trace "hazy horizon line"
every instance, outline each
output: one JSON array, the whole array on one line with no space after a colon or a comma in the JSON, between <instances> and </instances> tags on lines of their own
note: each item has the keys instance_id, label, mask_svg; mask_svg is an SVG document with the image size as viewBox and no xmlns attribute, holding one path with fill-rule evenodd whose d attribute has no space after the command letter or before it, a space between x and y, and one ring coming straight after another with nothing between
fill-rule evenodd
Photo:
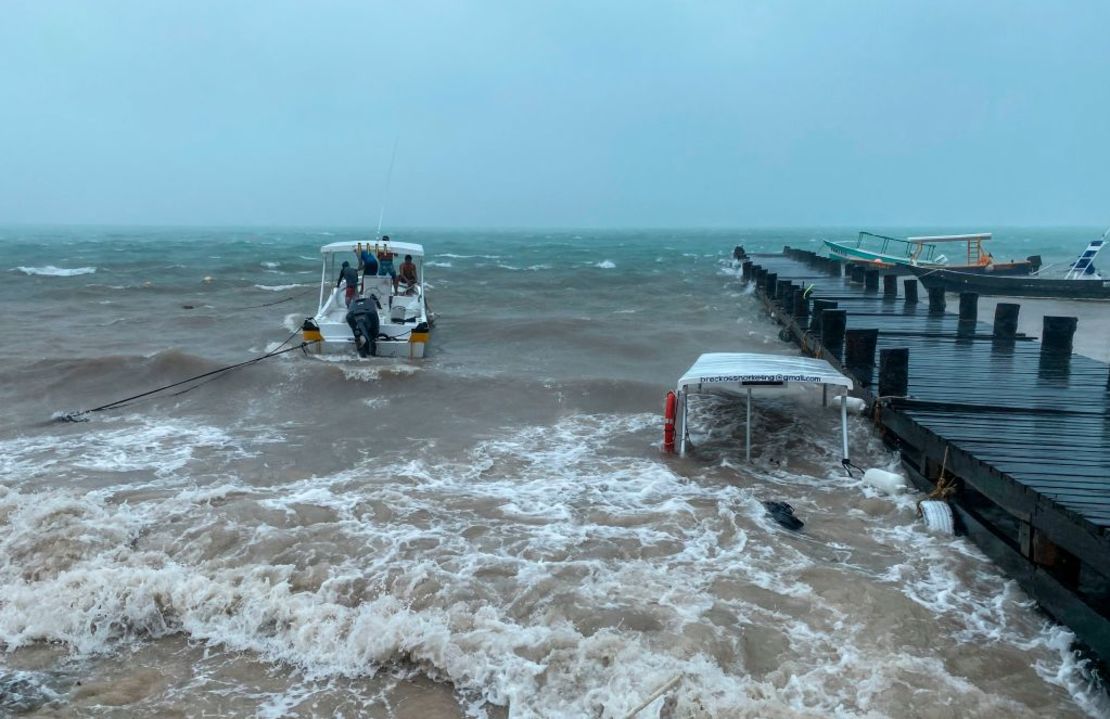
<instances>
[{"instance_id":1,"label":"hazy horizon line","mask_svg":"<svg viewBox=\"0 0 1110 719\"><path fill-rule=\"evenodd\" d=\"M381 234L417 231L551 231L557 232L603 231L676 231L683 230L718 231L834 229L859 231L888 228L916 228L931 227L940 229L973 228L979 231L1018 229L1078 229L1107 228L1101 223L1045 223L995 224L984 222L967 222L929 223L909 222L904 224L892 223L764 224L734 225L465 225L397 225ZM354 232L376 234L376 227L339 224L186 223L86 223L64 222L0 222L0 228L7 229L27 228L32 229L102 229L135 230L201 229L214 230L302 230Z\"/></svg>"}]
</instances>

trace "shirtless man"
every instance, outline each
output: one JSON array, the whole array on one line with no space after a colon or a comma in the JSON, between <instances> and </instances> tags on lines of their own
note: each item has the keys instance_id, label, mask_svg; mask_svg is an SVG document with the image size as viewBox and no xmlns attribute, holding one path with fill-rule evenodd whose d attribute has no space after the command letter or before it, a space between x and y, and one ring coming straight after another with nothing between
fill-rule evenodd
<instances>
[{"instance_id":1,"label":"shirtless man","mask_svg":"<svg viewBox=\"0 0 1110 719\"><path fill-rule=\"evenodd\" d=\"M418 275L416 266L411 255L405 255L404 261L399 268L399 281L407 285L405 294L412 295L418 283Z\"/></svg>"}]
</instances>

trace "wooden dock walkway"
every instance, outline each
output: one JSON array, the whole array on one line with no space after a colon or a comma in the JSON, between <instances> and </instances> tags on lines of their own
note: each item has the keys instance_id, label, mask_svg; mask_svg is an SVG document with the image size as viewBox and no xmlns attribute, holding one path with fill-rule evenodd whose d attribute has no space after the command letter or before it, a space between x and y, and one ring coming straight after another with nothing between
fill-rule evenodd
<instances>
[{"instance_id":1,"label":"wooden dock walkway","mask_svg":"<svg viewBox=\"0 0 1110 719\"><path fill-rule=\"evenodd\" d=\"M1072 318L1046 318L1042 342L1015 333L1019 305L1000 304L992 324L978 321L976 295L960 295L959 315L943 311L944 294L918 294L918 282L855 265L846 267L808 251L785 248L783 254L750 256L742 271L774 318L783 326L782 338L793 340L807 353L825 358L857 379L886 441L901 451L904 469L919 488L932 492L941 480L962 530L1024 587L1048 613L1067 626L1110 667L1110 366L1070 351L1076 324Z\"/></svg>"}]
</instances>

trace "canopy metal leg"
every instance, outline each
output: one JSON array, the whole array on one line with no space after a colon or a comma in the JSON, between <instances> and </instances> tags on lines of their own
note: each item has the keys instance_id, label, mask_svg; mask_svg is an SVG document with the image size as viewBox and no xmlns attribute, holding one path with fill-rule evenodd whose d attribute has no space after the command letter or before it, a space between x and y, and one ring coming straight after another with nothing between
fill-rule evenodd
<instances>
[{"instance_id":1,"label":"canopy metal leg","mask_svg":"<svg viewBox=\"0 0 1110 719\"><path fill-rule=\"evenodd\" d=\"M842 432L842 440L843 458L846 462L849 458L848 434L847 421L847 401L848 394L846 389L841 396L841 410Z\"/></svg>"},{"instance_id":2,"label":"canopy metal leg","mask_svg":"<svg viewBox=\"0 0 1110 719\"><path fill-rule=\"evenodd\" d=\"M750 463L751 457L751 424L752 420L751 407L751 403L752 391L750 387L747 390L746 424L746 461Z\"/></svg>"}]
</instances>

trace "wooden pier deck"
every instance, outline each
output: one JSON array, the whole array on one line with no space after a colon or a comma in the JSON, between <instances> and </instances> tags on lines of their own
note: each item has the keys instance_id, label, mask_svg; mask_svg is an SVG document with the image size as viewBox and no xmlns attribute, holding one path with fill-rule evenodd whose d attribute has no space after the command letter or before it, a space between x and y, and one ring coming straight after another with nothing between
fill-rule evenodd
<instances>
[{"instance_id":1,"label":"wooden pier deck","mask_svg":"<svg viewBox=\"0 0 1110 719\"><path fill-rule=\"evenodd\" d=\"M932 492L943 474L949 501L963 530L1030 593L1048 613L1067 626L1110 667L1110 366L1070 351L1074 320L1046 318L1044 343L1015 333L1017 307L1010 305L1011 318L996 316L994 324L978 321L975 295L960 295L961 314L946 313L938 307L941 296L916 295L917 280L883 276L860 266L846 267L810 252L786 248L783 254L750 256L743 272L772 316L783 326L783 338L797 342L806 353L825 358L857 379L887 442L901 451L904 469L919 488Z\"/></svg>"}]
</instances>

